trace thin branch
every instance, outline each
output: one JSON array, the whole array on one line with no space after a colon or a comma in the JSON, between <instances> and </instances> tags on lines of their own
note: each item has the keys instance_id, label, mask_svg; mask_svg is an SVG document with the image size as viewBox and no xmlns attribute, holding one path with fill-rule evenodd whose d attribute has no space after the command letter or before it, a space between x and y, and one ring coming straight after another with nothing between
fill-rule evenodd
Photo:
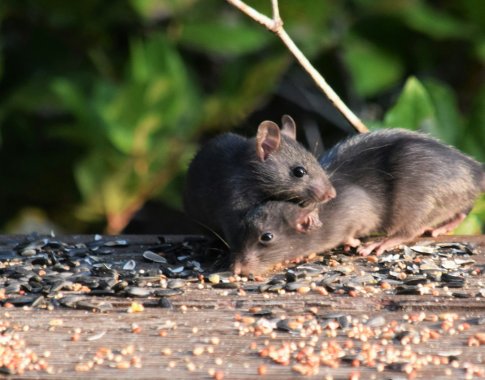
<instances>
[{"instance_id":1,"label":"thin branch","mask_svg":"<svg viewBox=\"0 0 485 380\"><path fill-rule=\"evenodd\" d=\"M283 24L282 20L281 19L279 11L279 7L278 0L272 0L273 19L274 24L278 24L282 26Z\"/></svg>"},{"instance_id":2,"label":"thin branch","mask_svg":"<svg viewBox=\"0 0 485 380\"><path fill-rule=\"evenodd\" d=\"M345 104L316 69L312 65L286 32L283 27L283 22L280 17L278 4L278 0L272 0L273 19L269 18L240 0L228 0L226 1L254 20L264 26L269 30L275 33L282 41L294 56L300 64L308 73L325 94L332 103L354 128L358 131L362 133L368 132L368 128L364 124Z\"/></svg>"},{"instance_id":3,"label":"thin branch","mask_svg":"<svg viewBox=\"0 0 485 380\"><path fill-rule=\"evenodd\" d=\"M274 20L262 14L253 8L249 6L242 1L238 0L226 0L231 4L236 7L251 18L275 33L274 26Z\"/></svg>"},{"instance_id":4,"label":"thin branch","mask_svg":"<svg viewBox=\"0 0 485 380\"><path fill-rule=\"evenodd\" d=\"M280 38L283 42L293 54L300 64L305 69L334 105L355 129L361 133L368 132L368 128L364 124L346 105L321 75L311 64L304 54L300 51L293 41L282 27L277 33Z\"/></svg>"}]
</instances>

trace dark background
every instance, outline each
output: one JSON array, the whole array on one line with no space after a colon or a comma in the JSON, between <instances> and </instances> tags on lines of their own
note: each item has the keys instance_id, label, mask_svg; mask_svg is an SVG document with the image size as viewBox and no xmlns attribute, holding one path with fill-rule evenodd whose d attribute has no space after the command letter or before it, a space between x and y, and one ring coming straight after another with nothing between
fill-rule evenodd
<instances>
[{"instance_id":1,"label":"dark background","mask_svg":"<svg viewBox=\"0 0 485 380\"><path fill-rule=\"evenodd\" d=\"M0 11L0 232L52 231L69 233L104 232L119 233L142 205L151 200L127 230L134 232L190 232L190 228L180 216L184 172L199 143L217 133L233 129L250 137L264 118L279 121L284 112L293 116L299 127L299 138L317 154L354 131L336 111L297 64L278 38L225 2L218 0L90 0L70 2L53 0L1 0ZM485 2L481 0L352 0L280 0L280 10L288 33L351 109L371 128L402 127L427 131L485 162ZM485 219L485 201L483 197L458 233L480 233ZM270 0L248 2L270 16Z\"/></svg>"}]
</instances>

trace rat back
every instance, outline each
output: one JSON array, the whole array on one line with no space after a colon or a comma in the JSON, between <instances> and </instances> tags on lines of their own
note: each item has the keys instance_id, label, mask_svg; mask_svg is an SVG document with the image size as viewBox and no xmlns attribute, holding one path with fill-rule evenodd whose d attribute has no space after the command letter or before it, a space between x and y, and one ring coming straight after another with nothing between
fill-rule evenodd
<instances>
[{"instance_id":1,"label":"rat back","mask_svg":"<svg viewBox=\"0 0 485 380\"><path fill-rule=\"evenodd\" d=\"M484 173L482 165L454 148L444 144L435 139L423 134L400 129L388 129L355 136L337 145L321 158L320 162L330 173L337 172L345 176L347 180L364 188L384 207L383 228L389 235L406 239L414 238L424 231L454 218L457 214L466 213L470 210L476 197L483 191Z\"/></svg>"},{"instance_id":2,"label":"rat back","mask_svg":"<svg viewBox=\"0 0 485 380\"><path fill-rule=\"evenodd\" d=\"M252 191L248 192L246 197L239 196L240 192L244 191L247 184L245 178L250 175L247 163L250 159L247 157L248 139L232 133L225 133L211 140L201 148L192 161L189 166L186 178L184 194L184 209L187 214L202 225L219 235L223 235L223 219L230 223L231 218L224 218L225 213L236 214L241 210L258 200L251 198Z\"/></svg>"}]
</instances>

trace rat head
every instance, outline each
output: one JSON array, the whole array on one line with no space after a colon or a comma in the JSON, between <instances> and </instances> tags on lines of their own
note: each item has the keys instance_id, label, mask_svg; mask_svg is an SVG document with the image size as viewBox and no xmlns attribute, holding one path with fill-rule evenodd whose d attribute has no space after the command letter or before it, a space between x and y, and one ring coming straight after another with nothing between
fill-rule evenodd
<instances>
[{"instance_id":1,"label":"rat head","mask_svg":"<svg viewBox=\"0 0 485 380\"><path fill-rule=\"evenodd\" d=\"M262 273L278 263L310 253L306 234L322 226L318 213L319 209L314 204L310 207L303 208L294 203L281 201L269 201L249 211L243 221L244 231L241 235L240 241L235 244L232 255L232 269L235 273L245 275Z\"/></svg>"},{"instance_id":2,"label":"rat head","mask_svg":"<svg viewBox=\"0 0 485 380\"><path fill-rule=\"evenodd\" d=\"M284 115L282 119L282 126L281 130L275 122L265 121L259 125L255 141L256 154L252 163L254 176L262 190L268 199L293 201L302 205L319 202L325 202L335 197L336 193L327 175L315 157L299 143L296 140L296 124L290 116Z\"/></svg>"}]
</instances>

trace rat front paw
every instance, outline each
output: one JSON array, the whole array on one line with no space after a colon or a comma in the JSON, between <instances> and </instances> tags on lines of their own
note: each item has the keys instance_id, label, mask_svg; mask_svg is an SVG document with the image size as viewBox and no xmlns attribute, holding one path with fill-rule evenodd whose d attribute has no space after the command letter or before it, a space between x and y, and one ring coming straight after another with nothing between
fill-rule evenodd
<instances>
[{"instance_id":1,"label":"rat front paw","mask_svg":"<svg viewBox=\"0 0 485 380\"><path fill-rule=\"evenodd\" d=\"M365 257L371 254L381 243L382 242L370 242L359 246L357 249L357 253L361 256Z\"/></svg>"},{"instance_id":2,"label":"rat front paw","mask_svg":"<svg viewBox=\"0 0 485 380\"><path fill-rule=\"evenodd\" d=\"M401 238L389 238L381 241L374 242L370 242L360 246L356 251L362 256L367 256L373 252L378 256L387 251L394 249L405 241Z\"/></svg>"}]
</instances>

